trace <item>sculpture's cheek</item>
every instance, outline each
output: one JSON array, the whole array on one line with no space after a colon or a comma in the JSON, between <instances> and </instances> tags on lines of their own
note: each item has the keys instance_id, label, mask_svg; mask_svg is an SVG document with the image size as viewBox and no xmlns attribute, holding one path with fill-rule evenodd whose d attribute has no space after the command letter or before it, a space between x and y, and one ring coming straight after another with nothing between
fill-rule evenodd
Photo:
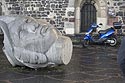
<instances>
[{"instance_id":1,"label":"sculpture's cheek","mask_svg":"<svg viewBox=\"0 0 125 83\"><path fill-rule=\"evenodd\" d=\"M58 38L58 35L51 29L48 31L47 32L44 38L43 37L44 41L44 45L48 48L50 48L53 44Z\"/></svg>"}]
</instances>

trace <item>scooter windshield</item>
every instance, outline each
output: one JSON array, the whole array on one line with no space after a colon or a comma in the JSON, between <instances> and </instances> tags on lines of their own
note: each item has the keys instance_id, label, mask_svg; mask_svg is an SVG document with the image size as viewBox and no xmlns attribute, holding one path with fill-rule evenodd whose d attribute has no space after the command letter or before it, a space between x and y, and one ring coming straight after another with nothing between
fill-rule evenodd
<instances>
[{"instance_id":1,"label":"scooter windshield","mask_svg":"<svg viewBox=\"0 0 125 83\"><path fill-rule=\"evenodd\" d=\"M99 26L96 24L92 24L91 27L93 28L97 28Z\"/></svg>"}]
</instances>

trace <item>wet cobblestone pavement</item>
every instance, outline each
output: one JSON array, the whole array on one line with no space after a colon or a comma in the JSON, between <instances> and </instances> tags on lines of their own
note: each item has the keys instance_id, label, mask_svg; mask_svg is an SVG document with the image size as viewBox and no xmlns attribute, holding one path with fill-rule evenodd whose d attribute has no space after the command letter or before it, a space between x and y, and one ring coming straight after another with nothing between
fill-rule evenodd
<instances>
[{"instance_id":1,"label":"wet cobblestone pavement","mask_svg":"<svg viewBox=\"0 0 125 83\"><path fill-rule=\"evenodd\" d=\"M102 45L94 45L88 48L82 48L78 46L77 47L75 46L73 50L73 54L72 58L70 62L67 66L60 66L53 68L43 68L36 70L24 67L12 67L6 58L3 52L2 51L3 44L2 43L3 37L0 37L0 83L125 83L125 79L120 75L121 71L120 71L116 61L117 51L117 47L106 47Z\"/></svg>"}]
</instances>

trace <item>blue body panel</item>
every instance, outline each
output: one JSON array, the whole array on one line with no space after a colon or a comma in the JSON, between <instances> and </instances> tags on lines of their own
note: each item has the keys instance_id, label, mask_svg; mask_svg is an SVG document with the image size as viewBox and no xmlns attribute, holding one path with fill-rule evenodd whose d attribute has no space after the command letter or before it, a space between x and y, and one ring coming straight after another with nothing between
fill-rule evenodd
<instances>
[{"instance_id":1,"label":"blue body panel","mask_svg":"<svg viewBox=\"0 0 125 83\"><path fill-rule=\"evenodd\" d=\"M93 30L99 26L97 25L93 24L95 25L91 25L91 28L90 26L87 32L84 37L84 40L88 40L92 42L94 42L94 40L90 34L90 32L91 34ZM113 35L115 31L113 28L109 28L111 29L108 29L106 33L101 33L98 40L105 39L106 39Z\"/></svg>"},{"instance_id":2,"label":"blue body panel","mask_svg":"<svg viewBox=\"0 0 125 83\"><path fill-rule=\"evenodd\" d=\"M106 32L106 33L100 36L100 38L107 38L113 34L114 34L115 30L111 28Z\"/></svg>"}]
</instances>

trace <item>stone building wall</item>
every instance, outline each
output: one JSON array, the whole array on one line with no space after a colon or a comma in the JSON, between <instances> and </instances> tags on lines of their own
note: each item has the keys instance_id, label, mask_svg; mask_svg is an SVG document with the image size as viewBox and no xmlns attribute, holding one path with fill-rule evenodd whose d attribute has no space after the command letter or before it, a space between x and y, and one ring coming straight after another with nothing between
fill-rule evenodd
<instances>
[{"instance_id":1,"label":"stone building wall","mask_svg":"<svg viewBox=\"0 0 125 83\"><path fill-rule=\"evenodd\" d=\"M74 0L1 0L6 2L2 5L6 5L8 11L6 12L10 12L7 14L18 15L24 15L33 17L37 19L44 19L48 22L52 24L59 29L62 30L66 29L68 27L74 29L74 9L73 4L74 6ZM72 33L74 33L73 31Z\"/></svg>"}]
</instances>

